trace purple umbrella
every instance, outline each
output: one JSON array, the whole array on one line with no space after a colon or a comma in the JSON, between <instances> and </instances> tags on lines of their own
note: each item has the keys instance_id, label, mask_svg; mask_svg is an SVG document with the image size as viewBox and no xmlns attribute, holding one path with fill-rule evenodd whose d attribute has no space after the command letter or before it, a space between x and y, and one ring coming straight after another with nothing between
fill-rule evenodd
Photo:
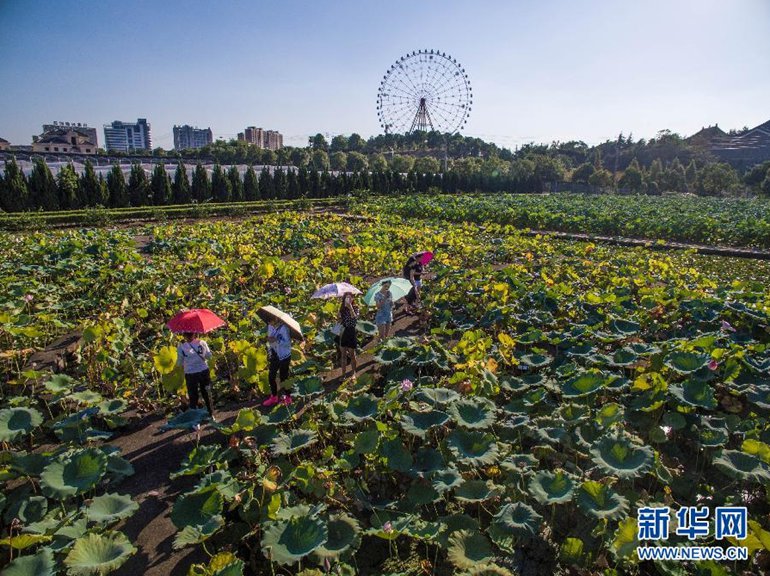
<instances>
[{"instance_id":1,"label":"purple umbrella","mask_svg":"<svg viewBox=\"0 0 770 576\"><path fill-rule=\"evenodd\" d=\"M348 283L344 282L340 282L336 283L332 283L324 286L315 291L311 298L324 299L339 298L346 294L351 294L358 295L363 293L360 290Z\"/></svg>"}]
</instances>

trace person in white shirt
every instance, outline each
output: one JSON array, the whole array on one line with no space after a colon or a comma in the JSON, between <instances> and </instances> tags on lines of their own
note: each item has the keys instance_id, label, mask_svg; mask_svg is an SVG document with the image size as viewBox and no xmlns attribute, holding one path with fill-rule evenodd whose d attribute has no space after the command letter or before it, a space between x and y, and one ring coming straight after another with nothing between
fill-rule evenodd
<instances>
[{"instance_id":1,"label":"person in white shirt","mask_svg":"<svg viewBox=\"0 0 770 576\"><path fill-rule=\"evenodd\" d=\"M211 380L208 362L212 354L206 342L198 338L195 333L183 333L185 341L177 347L177 364L183 366L188 394L190 409L197 409L199 405L199 391L202 396L210 416L214 419L212 404L210 396Z\"/></svg>"},{"instance_id":2,"label":"person in white shirt","mask_svg":"<svg viewBox=\"0 0 770 576\"><path fill-rule=\"evenodd\" d=\"M272 406L279 402L285 405L291 404L292 399L286 391L279 397L276 377L279 376L282 383L288 379L291 359L291 337L288 327L277 319L272 319L268 324L267 330L269 351L269 382L271 395L263 402L263 406Z\"/></svg>"}]
</instances>

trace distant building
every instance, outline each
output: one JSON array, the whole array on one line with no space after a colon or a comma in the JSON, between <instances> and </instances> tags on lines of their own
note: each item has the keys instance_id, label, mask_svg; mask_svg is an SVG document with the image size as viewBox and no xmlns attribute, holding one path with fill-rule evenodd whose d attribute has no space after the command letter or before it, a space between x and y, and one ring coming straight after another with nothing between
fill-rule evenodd
<instances>
[{"instance_id":1,"label":"distant building","mask_svg":"<svg viewBox=\"0 0 770 576\"><path fill-rule=\"evenodd\" d=\"M770 120L762 124L739 134L728 134L716 126L704 128L686 140L692 144L708 150L719 159L730 164L739 169L744 169L765 161L770 160Z\"/></svg>"},{"instance_id":2,"label":"distant building","mask_svg":"<svg viewBox=\"0 0 770 576\"><path fill-rule=\"evenodd\" d=\"M139 118L136 123L130 123L119 121L115 121L110 124L104 125L105 141L105 146L108 151L122 152L127 153L137 151L151 151L152 147L151 142L150 124L143 118Z\"/></svg>"},{"instance_id":3,"label":"distant building","mask_svg":"<svg viewBox=\"0 0 770 576\"><path fill-rule=\"evenodd\" d=\"M97 150L96 143L90 140L89 137L82 132L71 128L63 127L59 127L52 130L46 131L42 135L33 137L32 151L38 153L53 153L82 154L89 155L96 154Z\"/></svg>"},{"instance_id":4,"label":"distant building","mask_svg":"<svg viewBox=\"0 0 770 576\"><path fill-rule=\"evenodd\" d=\"M243 141L261 148L265 148L273 150L277 150L283 147L283 137L278 131L262 129L252 126L246 128L243 133L238 133L238 140Z\"/></svg>"},{"instance_id":5,"label":"distant building","mask_svg":"<svg viewBox=\"0 0 770 576\"><path fill-rule=\"evenodd\" d=\"M51 124L44 124L42 127L43 133L49 132L62 129L69 130L73 130L86 136L94 145L98 147L98 140L96 128L90 127L85 123L55 121Z\"/></svg>"},{"instance_id":6,"label":"distant building","mask_svg":"<svg viewBox=\"0 0 770 576\"><path fill-rule=\"evenodd\" d=\"M0 151L4 151L9 150L10 146L10 143L6 140L2 138L0 138Z\"/></svg>"},{"instance_id":7,"label":"distant building","mask_svg":"<svg viewBox=\"0 0 770 576\"><path fill-rule=\"evenodd\" d=\"M213 139L211 128L201 129L187 125L179 126L173 126L174 146L175 150L194 149L198 149L213 143Z\"/></svg>"}]
</instances>

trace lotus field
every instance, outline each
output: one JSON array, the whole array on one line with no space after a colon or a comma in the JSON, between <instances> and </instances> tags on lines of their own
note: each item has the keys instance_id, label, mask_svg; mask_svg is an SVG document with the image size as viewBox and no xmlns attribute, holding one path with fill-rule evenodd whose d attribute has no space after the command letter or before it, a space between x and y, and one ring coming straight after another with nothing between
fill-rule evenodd
<instances>
[{"instance_id":1,"label":"lotus field","mask_svg":"<svg viewBox=\"0 0 770 576\"><path fill-rule=\"evenodd\" d=\"M168 436L185 431L185 456L171 463L167 483L180 489L167 511L175 528L172 549L194 551L190 575L287 574L520 574L524 575L709 574L760 574L770 566L770 299L768 262L699 256L687 251L665 253L524 235L495 217L479 223L444 220L437 209L431 219L393 218L377 204L362 207L367 219L328 214L279 213L242 220L6 234L0 244L0 361L2 365L0 499L2 575L123 574L137 547L124 525L145 503L120 491L134 468L114 444L145 415L162 412ZM324 283L346 280L364 290L379 277L398 275L407 255L421 249L436 251L424 288L425 318L379 346L367 345L371 359L356 381L328 382L336 355L330 331L340 303L309 298ZM749 537L739 542L704 537L696 544L748 546L747 562L639 562L638 538L638 508L746 506ZM176 364L177 339L163 324L185 307L208 307L227 320L228 326L208 335L217 411L230 407L234 415L211 424L203 411L178 411L185 384ZM294 349L291 384L294 403L269 410L258 404L267 391L265 326L255 312L263 304L275 305L298 319L307 339ZM51 375L28 363L31 352L72 331L82 332L81 344L63 373ZM372 309L358 324L363 345L375 334ZM672 528L668 545L691 545ZM204 442L199 428L217 430ZM450 215L461 200L445 200Z\"/></svg>"}]
</instances>

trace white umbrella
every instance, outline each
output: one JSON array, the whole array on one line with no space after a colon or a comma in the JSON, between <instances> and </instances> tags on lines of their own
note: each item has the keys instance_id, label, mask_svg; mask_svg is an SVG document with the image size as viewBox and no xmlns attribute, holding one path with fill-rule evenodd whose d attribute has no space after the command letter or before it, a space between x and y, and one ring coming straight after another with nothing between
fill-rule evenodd
<instances>
[{"instance_id":1,"label":"white umbrella","mask_svg":"<svg viewBox=\"0 0 770 576\"><path fill-rule=\"evenodd\" d=\"M346 282L339 282L328 284L315 291L311 298L322 299L340 298L346 294L350 294L359 295L363 293L360 290Z\"/></svg>"}]
</instances>

